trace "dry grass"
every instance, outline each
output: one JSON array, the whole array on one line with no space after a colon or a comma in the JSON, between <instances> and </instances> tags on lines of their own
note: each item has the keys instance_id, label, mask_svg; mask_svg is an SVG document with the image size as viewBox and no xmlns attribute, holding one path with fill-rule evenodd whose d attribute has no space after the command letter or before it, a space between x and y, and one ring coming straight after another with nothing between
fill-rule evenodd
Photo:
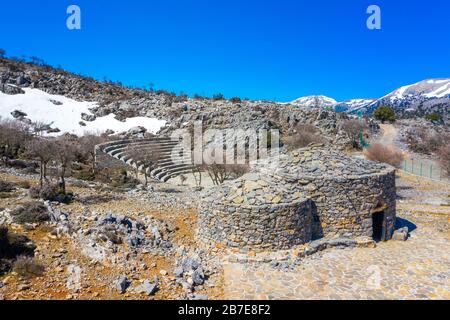
<instances>
[{"instance_id":1,"label":"dry grass","mask_svg":"<svg viewBox=\"0 0 450 320\"><path fill-rule=\"evenodd\" d=\"M447 176L449 176L450 178L450 146L446 145L448 146L442 147L439 151L439 156L440 162L442 169L446 172Z\"/></svg>"},{"instance_id":2,"label":"dry grass","mask_svg":"<svg viewBox=\"0 0 450 320\"><path fill-rule=\"evenodd\" d=\"M288 150L292 150L301 148L309 146L311 144L320 144L324 142L324 140L321 135L319 130L315 126L311 125L304 125L300 124L302 125L297 125L295 129L296 133L284 139L284 142Z\"/></svg>"},{"instance_id":3,"label":"dry grass","mask_svg":"<svg viewBox=\"0 0 450 320\"><path fill-rule=\"evenodd\" d=\"M392 146L385 146L381 144L377 143L372 145L371 147L364 152L365 156L370 160L378 162L385 163L391 165L395 167L399 167L404 159L403 153L399 150Z\"/></svg>"}]
</instances>

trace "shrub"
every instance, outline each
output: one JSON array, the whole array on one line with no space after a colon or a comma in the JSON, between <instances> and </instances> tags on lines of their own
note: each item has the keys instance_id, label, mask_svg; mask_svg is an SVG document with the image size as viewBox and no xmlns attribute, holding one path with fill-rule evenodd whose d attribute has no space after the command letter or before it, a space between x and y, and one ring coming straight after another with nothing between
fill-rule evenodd
<instances>
[{"instance_id":1,"label":"shrub","mask_svg":"<svg viewBox=\"0 0 450 320\"><path fill-rule=\"evenodd\" d=\"M31 186L30 182L26 181L21 181L17 183L17 186L23 189L27 189L27 190L31 188Z\"/></svg>"},{"instance_id":2,"label":"shrub","mask_svg":"<svg viewBox=\"0 0 450 320\"><path fill-rule=\"evenodd\" d=\"M426 116L426 119L433 122L438 122L442 120L442 118L440 114L436 113L431 113Z\"/></svg>"},{"instance_id":3,"label":"shrub","mask_svg":"<svg viewBox=\"0 0 450 320\"><path fill-rule=\"evenodd\" d=\"M193 97L194 100L201 101L206 99L206 98L198 94L194 94Z\"/></svg>"},{"instance_id":4,"label":"shrub","mask_svg":"<svg viewBox=\"0 0 450 320\"><path fill-rule=\"evenodd\" d=\"M42 276L43 275L45 271L45 267L30 257L20 256L14 263L13 267L13 271L16 272L19 276L27 278L38 277Z\"/></svg>"},{"instance_id":5,"label":"shrub","mask_svg":"<svg viewBox=\"0 0 450 320\"><path fill-rule=\"evenodd\" d=\"M46 184L41 188L37 187L33 187L29 189L29 194L32 199L42 199L48 201L57 201L57 199L59 195L58 191L58 187L55 185L50 184Z\"/></svg>"},{"instance_id":6,"label":"shrub","mask_svg":"<svg viewBox=\"0 0 450 320\"><path fill-rule=\"evenodd\" d=\"M41 199L51 201L55 200L55 199L58 195L58 186L50 184L46 184L41 188L40 193L40 195Z\"/></svg>"},{"instance_id":7,"label":"shrub","mask_svg":"<svg viewBox=\"0 0 450 320\"><path fill-rule=\"evenodd\" d=\"M412 150L419 153L428 154L439 152L440 149L443 148L450 139L450 134L445 132L441 133L434 132L430 132L425 129L419 129L421 130L408 131L404 140Z\"/></svg>"},{"instance_id":8,"label":"shrub","mask_svg":"<svg viewBox=\"0 0 450 320\"><path fill-rule=\"evenodd\" d=\"M15 189L15 185L13 183L6 181L0 180L0 192L10 192L14 190Z\"/></svg>"},{"instance_id":9,"label":"shrub","mask_svg":"<svg viewBox=\"0 0 450 320\"><path fill-rule=\"evenodd\" d=\"M232 97L230 100L231 102L237 104L237 103L241 103L243 101L238 97Z\"/></svg>"},{"instance_id":10,"label":"shrub","mask_svg":"<svg viewBox=\"0 0 450 320\"><path fill-rule=\"evenodd\" d=\"M127 189L134 188L141 183L140 182L140 181L132 177L130 177L125 169L123 169L118 173L116 172L114 176L112 178L111 186L115 188L122 189Z\"/></svg>"},{"instance_id":11,"label":"shrub","mask_svg":"<svg viewBox=\"0 0 450 320\"><path fill-rule=\"evenodd\" d=\"M396 120L396 115L394 109L391 108L386 106L382 106L375 110L374 115L375 118L383 123L387 121L391 122L395 122Z\"/></svg>"},{"instance_id":12,"label":"shrub","mask_svg":"<svg viewBox=\"0 0 450 320\"><path fill-rule=\"evenodd\" d=\"M38 187L31 187L28 192L30 197L33 199L40 199L40 190L42 190Z\"/></svg>"},{"instance_id":13,"label":"shrub","mask_svg":"<svg viewBox=\"0 0 450 320\"><path fill-rule=\"evenodd\" d=\"M47 207L43 204L39 202L29 202L19 207L11 212L11 214L15 223L23 224L30 223L38 223L48 221L50 218Z\"/></svg>"},{"instance_id":14,"label":"shrub","mask_svg":"<svg viewBox=\"0 0 450 320\"><path fill-rule=\"evenodd\" d=\"M27 255L32 256L36 247L26 236L13 233L9 232L8 228L4 226L0 226L0 258L13 259L17 256L22 255Z\"/></svg>"},{"instance_id":15,"label":"shrub","mask_svg":"<svg viewBox=\"0 0 450 320\"><path fill-rule=\"evenodd\" d=\"M9 192L0 192L0 199L7 199L15 197L13 196L15 195Z\"/></svg>"},{"instance_id":16,"label":"shrub","mask_svg":"<svg viewBox=\"0 0 450 320\"><path fill-rule=\"evenodd\" d=\"M390 146L385 146L381 144L373 144L370 148L365 151L365 156L370 160L378 162L385 163L391 165L395 167L399 167L404 159L403 153L399 150L394 147Z\"/></svg>"},{"instance_id":17,"label":"shrub","mask_svg":"<svg viewBox=\"0 0 450 320\"><path fill-rule=\"evenodd\" d=\"M223 94L221 93L216 93L218 94L214 94L212 99L216 101L221 100L225 100L225 98Z\"/></svg>"},{"instance_id":18,"label":"shrub","mask_svg":"<svg viewBox=\"0 0 450 320\"><path fill-rule=\"evenodd\" d=\"M27 167L23 169L22 168L22 173L32 175L37 173L36 168L32 167Z\"/></svg>"},{"instance_id":19,"label":"shrub","mask_svg":"<svg viewBox=\"0 0 450 320\"><path fill-rule=\"evenodd\" d=\"M85 181L94 181L96 177L95 178L95 174L91 171L93 170L83 170L79 172L77 176L77 179Z\"/></svg>"},{"instance_id":20,"label":"shrub","mask_svg":"<svg viewBox=\"0 0 450 320\"><path fill-rule=\"evenodd\" d=\"M246 164L245 165L237 164L231 164L233 165L228 165L227 167L229 171L234 178L238 178L244 175L249 172L250 172L250 166Z\"/></svg>"},{"instance_id":21,"label":"shrub","mask_svg":"<svg viewBox=\"0 0 450 320\"><path fill-rule=\"evenodd\" d=\"M285 139L285 144L288 150L292 150L300 148L306 147L311 144L319 144L324 142L323 138L321 137L320 132L315 126L311 125L296 125L296 134L290 136Z\"/></svg>"},{"instance_id":22,"label":"shrub","mask_svg":"<svg viewBox=\"0 0 450 320\"><path fill-rule=\"evenodd\" d=\"M345 120L342 124L341 128L351 142L352 146L354 149L358 149L362 146L360 146L360 141L359 141L362 133L367 127L366 123L362 121L355 119L348 119L350 120Z\"/></svg>"},{"instance_id":23,"label":"shrub","mask_svg":"<svg viewBox=\"0 0 450 320\"><path fill-rule=\"evenodd\" d=\"M26 161L14 159L12 159L8 161L8 165L14 168L19 169L24 169L28 167L29 167L29 165Z\"/></svg>"}]
</instances>

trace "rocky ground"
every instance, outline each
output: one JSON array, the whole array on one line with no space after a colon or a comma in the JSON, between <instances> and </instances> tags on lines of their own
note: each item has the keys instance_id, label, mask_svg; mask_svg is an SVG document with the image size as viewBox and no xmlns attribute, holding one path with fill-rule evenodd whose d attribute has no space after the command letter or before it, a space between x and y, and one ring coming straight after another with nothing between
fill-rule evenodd
<instances>
[{"instance_id":1,"label":"rocky ground","mask_svg":"<svg viewBox=\"0 0 450 320\"><path fill-rule=\"evenodd\" d=\"M0 216L12 232L24 234L36 244L36 260L45 265L45 274L35 278L24 278L13 272L0 277L0 298L7 299L266 299L449 299L450 283L448 247L450 243L449 208L450 185L420 180L403 174L397 178L399 224L408 227L410 234L408 241L395 241L351 248L333 247L306 257L293 251L261 253L247 252L206 252L197 247L194 237L198 194L191 188L156 183L152 185L154 191L131 191L123 194L103 190L98 186L88 186L73 182L68 187L78 196L70 205L49 204L55 220L39 225L19 225L7 220L10 210L29 200L25 189L18 188L7 197L0 198ZM9 171L0 174L0 179L16 182L27 180L36 185L36 179L14 175Z\"/></svg>"},{"instance_id":2,"label":"rocky ground","mask_svg":"<svg viewBox=\"0 0 450 320\"><path fill-rule=\"evenodd\" d=\"M51 209L56 217L54 221L39 225L17 225L8 220L8 214L12 208L28 201L27 190L17 189L11 195L0 200L0 217L8 226L11 232L23 234L33 241L37 246L35 259L45 266L44 276L30 279L22 278L13 272L0 278L0 296L4 299L206 299L222 298L222 276L217 263L205 255L201 250L197 249L193 237L193 231L196 218L192 194L187 198L189 191L156 183L154 192L133 191L125 194L97 190L97 188L76 186L72 184L68 187L77 195L75 201L68 205L49 204ZM15 182L27 180L36 185L36 180L15 176L10 173L1 173L0 179Z\"/></svg>"}]
</instances>

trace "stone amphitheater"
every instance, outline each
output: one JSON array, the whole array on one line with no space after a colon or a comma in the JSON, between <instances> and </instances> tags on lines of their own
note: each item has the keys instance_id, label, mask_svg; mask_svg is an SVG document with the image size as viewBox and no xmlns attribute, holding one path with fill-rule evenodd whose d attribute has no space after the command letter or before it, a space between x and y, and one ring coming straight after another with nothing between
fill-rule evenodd
<instances>
[{"instance_id":1,"label":"stone amphitheater","mask_svg":"<svg viewBox=\"0 0 450 320\"><path fill-rule=\"evenodd\" d=\"M209 246L225 245L229 247L259 249L287 249L322 238L348 238L369 237L378 240L390 240L394 231L396 215L395 169L389 166L353 157L319 146L313 146L280 156L278 162L263 160L256 165L251 172L234 181L228 182L221 186L206 190L200 206L198 228L198 240Z\"/></svg>"},{"instance_id":2,"label":"stone amphitheater","mask_svg":"<svg viewBox=\"0 0 450 320\"><path fill-rule=\"evenodd\" d=\"M137 169L142 172L146 171L149 176L159 181L166 182L175 177L192 172L192 166L186 160L188 156L183 154L183 150L178 141L163 137L151 137L153 138L124 140L114 141L96 146L96 162L99 167L108 167L108 168L129 166ZM130 148L138 148L141 150L157 150L160 156L158 163L155 168L149 168L138 159L134 159L130 152Z\"/></svg>"}]
</instances>

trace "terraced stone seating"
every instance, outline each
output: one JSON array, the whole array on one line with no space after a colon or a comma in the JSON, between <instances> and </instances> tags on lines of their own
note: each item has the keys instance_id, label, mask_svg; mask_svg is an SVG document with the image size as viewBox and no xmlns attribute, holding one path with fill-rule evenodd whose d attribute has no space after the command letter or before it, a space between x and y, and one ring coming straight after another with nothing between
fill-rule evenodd
<instances>
[{"instance_id":1,"label":"terraced stone seating","mask_svg":"<svg viewBox=\"0 0 450 320\"><path fill-rule=\"evenodd\" d=\"M188 162L189 156L184 154L182 149L177 140L173 140L165 137L154 137L153 138L126 140L122 140L110 142L97 146L97 154L100 152L108 155L142 172L146 171L149 176L160 181L165 182L180 175L192 172L192 165ZM143 151L148 150L149 152L154 151L158 152L160 159L155 167L149 168L138 159L134 159L130 151L131 147ZM176 154L176 159L171 155Z\"/></svg>"}]
</instances>

